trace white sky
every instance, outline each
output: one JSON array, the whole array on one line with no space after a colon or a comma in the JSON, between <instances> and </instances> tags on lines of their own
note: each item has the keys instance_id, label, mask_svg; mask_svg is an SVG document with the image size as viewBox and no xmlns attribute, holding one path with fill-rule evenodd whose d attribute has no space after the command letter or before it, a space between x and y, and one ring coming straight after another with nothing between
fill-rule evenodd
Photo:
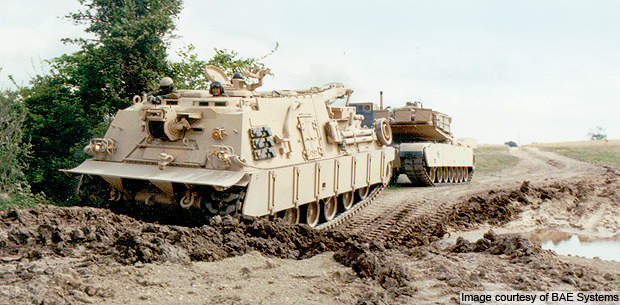
<instances>
[{"instance_id":1,"label":"white sky","mask_svg":"<svg viewBox=\"0 0 620 305\"><path fill-rule=\"evenodd\" d=\"M353 1L208 1L186 0L178 22L177 38L172 41L173 50L190 43L195 45L200 56L207 60L212 56L214 47L238 50L242 56L262 56L279 41L280 49L265 61L276 75L265 79L265 89L284 88L288 89L303 88L335 81L341 82L355 90L353 99L378 102L378 91L384 90L384 106L399 106L408 100L419 99L427 106L451 115L456 137L475 137L480 143L502 143L511 139L521 143L584 140L589 130L596 126L604 126L610 138L620 138L620 17L620 2L614 1ZM81 29L60 17L79 7L77 0L35 1L26 2L1 0L3 9L0 13L0 37L4 38L0 52L0 88L10 88L6 75L13 74L20 84L27 84L30 77L46 71L42 61L76 49L60 42L60 38L82 36Z\"/></svg>"}]
</instances>

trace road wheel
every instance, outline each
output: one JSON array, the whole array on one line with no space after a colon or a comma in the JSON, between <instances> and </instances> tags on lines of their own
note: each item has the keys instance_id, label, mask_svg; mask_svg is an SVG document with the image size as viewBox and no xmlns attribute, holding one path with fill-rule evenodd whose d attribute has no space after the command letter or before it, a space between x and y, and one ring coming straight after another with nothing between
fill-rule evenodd
<instances>
[{"instance_id":1,"label":"road wheel","mask_svg":"<svg viewBox=\"0 0 620 305\"><path fill-rule=\"evenodd\" d=\"M346 192L339 195L339 202L341 209L341 211L345 211L351 209L354 205L354 195L352 191L350 192Z\"/></svg>"},{"instance_id":2,"label":"road wheel","mask_svg":"<svg viewBox=\"0 0 620 305\"><path fill-rule=\"evenodd\" d=\"M284 222L291 224L298 224L300 220L300 212L298 207L293 207L281 212L281 217Z\"/></svg>"},{"instance_id":3,"label":"road wheel","mask_svg":"<svg viewBox=\"0 0 620 305\"><path fill-rule=\"evenodd\" d=\"M334 219L336 217L338 209L336 197L332 196L333 197L326 198L321 201L321 206L323 211L322 215L324 221L330 221Z\"/></svg>"},{"instance_id":4,"label":"road wheel","mask_svg":"<svg viewBox=\"0 0 620 305\"><path fill-rule=\"evenodd\" d=\"M356 194L359 200L360 201L365 200L369 193L369 187L367 186L364 187L362 187L356 190Z\"/></svg>"},{"instance_id":5,"label":"road wheel","mask_svg":"<svg viewBox=\"0 0 620 305\"><path fill-rule=\"evenodd\" d=\"M320 209L320 205L318 201L314 201L316 202L312 202L305 205L305 221L310 227L314 227L319 223Z\"/></svg>"}]
</instances>

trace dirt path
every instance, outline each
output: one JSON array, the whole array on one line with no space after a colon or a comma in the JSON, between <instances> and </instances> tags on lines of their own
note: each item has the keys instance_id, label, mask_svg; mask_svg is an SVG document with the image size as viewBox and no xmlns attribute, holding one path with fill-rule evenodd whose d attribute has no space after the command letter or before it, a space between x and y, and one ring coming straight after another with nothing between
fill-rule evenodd
<instances>
[{"instance_id":1,"label":"dirt path","mask_svg":"<svg viewBox=\"0 0 620 305\"><path fill-rule=\"evenodd\" d=\"M339 227L337 232L317 232L295 226L284 226L259 220L223 221L199 228L189 228L143 223L99 209L44 207L28 211L9 211L0 217L0 304L363 304L436 304L455 303L458 292L468 290L597 290L612 289L620 284L620 263L557 255L541 248L534 241L551 228L564 231L573 230L589 236L612 236L620 231L620 175L605 168L531 148L518 148L509 152L520 159L516 167L486 176L476 175L471 184L430 188L409 187L405 184L387 189L371 204ZM488 228L500 233L535 230L526 237L531 239L491 233L476 241ZM506 210L505 205L517 202L517 210Z\"/></svg>"}]
</instances>

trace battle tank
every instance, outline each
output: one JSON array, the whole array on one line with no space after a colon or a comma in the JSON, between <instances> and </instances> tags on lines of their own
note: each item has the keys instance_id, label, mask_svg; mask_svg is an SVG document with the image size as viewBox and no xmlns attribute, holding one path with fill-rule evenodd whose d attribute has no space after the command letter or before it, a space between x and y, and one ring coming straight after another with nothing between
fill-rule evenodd
<instances>
[{"instance_id":1,"label":"battle tank","mask_svg":"<svg viewBox=\"0 0 620 305\"><path fill-rule=\"evenodd\" d=\"M360 126L364 116L355 113L355 107L337 106L334 101L351 98L352 90L335 83L305 90L255 91L269 70L254 71L245 75L258 78L258 83L248 85L238 74L230 80L223 72L214 66L207 66L206 77L222 91L192 90L176 90L162 94L134 96L133 105L118 112L103 138L92 139L84 150L94 157L67 172L90 177L102 177L109 189L108 202L124 206L173 207L173 213L189 213L204 216L205 221L216 215L240 215L277 217L291 223L305 223L313 227L333 222L338 216L371 199L389 183L395 154L391 144L390 126L386 119L379 119L369 128ZM174 86L169 79L159 84L165 89Z\"/></svg>"},{"instance_id":2,"label":"battle tank","mask_svg":"<svg viewBox=\"0 0 620 305\"><path fill-rule=\"evenodd\" d=\"M382 107L382 95L379 109L375 109L374 103L357 103L352 105L356 107L357 112L365 116L364 125L377 119L384 119L389 120L393 135L393 146L397 149L393 169L393 173L391 183L395 183L401 174L405 174L415 186L431 186L469 183L473 176L475 159L472 147L458 142L454 138L451 131L451 117L428 108L423 108L420 102L409 102L403 107L387 110Z\"/></svg>"}]
</instances>

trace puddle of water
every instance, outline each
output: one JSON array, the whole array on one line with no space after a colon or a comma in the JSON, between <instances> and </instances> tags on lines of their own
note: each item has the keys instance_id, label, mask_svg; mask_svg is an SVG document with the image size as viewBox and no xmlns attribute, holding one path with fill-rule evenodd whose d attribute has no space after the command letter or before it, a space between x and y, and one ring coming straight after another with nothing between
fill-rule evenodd
<instances>
[{"instance_id":1,"label":"puddle of water","mask_svg":"<svg viewBox=\"0 0 620 305\"><path fill-rule=\"evenodd\" d=\"M617 261L620 262L620 241L601 240L584 242L580 240L577 235L572 235L569 239L563 240L555 243L551 240L541 243L541 248L552 250L559 254L566 255L576 255L589 258L599 257L600 259Z\"/></svg>"}]
</instances>

